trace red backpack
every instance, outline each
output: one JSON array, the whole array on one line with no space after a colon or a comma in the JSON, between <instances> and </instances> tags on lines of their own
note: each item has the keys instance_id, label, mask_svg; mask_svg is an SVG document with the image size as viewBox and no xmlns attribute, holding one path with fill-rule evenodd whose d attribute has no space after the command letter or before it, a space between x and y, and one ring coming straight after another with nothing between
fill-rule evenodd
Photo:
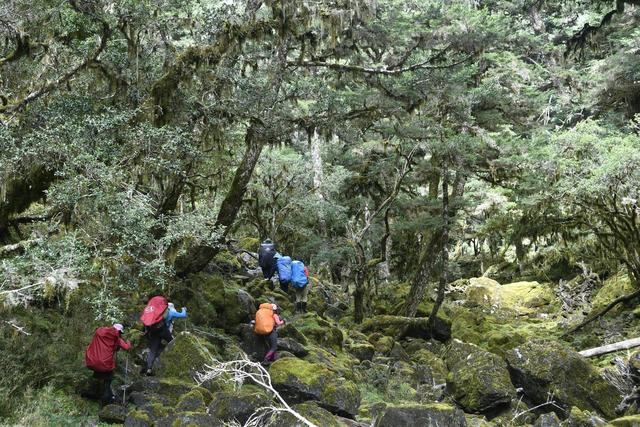
<instances>
[{"instance_id":1,"label":"red backpack","mask_svg":"<svg viewBox=\"0 0 640 427\"><path fill-rule=\"evenodd\" d=\"M119 332L114 327L99 327L96 331L91 342L87 348L85 354L85 365L90 369L96 372L109 372L115 370L115 362L114 353L118 347Z\"/></svg>"},{"instance_id":2,"label":"red backpack","mask_svg":"<svg viewBox=\"0 0 640 427\"><path fill-rule=\"evenodd\" d=\"M164 314L168 307L168 302L166 298L162 296L155 296L149 300L140 318L145 327L152 329L158 329L161 327L164 320Z\"/></svg>"}]
</instances>

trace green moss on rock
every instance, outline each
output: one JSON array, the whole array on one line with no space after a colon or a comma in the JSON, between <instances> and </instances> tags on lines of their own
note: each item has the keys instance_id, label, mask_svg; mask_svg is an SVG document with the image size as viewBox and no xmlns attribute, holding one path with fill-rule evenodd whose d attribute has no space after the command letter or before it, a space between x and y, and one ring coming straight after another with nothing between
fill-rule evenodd
<instances>
[{"instance_id":1,"label":"green moss on rock","mask_svg":"<svg viewBox=\"0 0 640 427\"><path fill-rule=\"evenodd\" d=\"M214 358L218 356L219 352L211 343L188 332L181 332L167 347L160 356L157 366L157 371L160 376L191 380L198 371L202 370L205 364L210 362Z\"/></svg>"},{"instance_id":2,"label":"green moss on rock","mask_svg":"<svg viewBox=\"0 0 640 427\"><path fill-rule=\"evenodd\" d=\"M318 426L327 427L347 427L347 425L341 422L329 412L325 409L320 407L314 403L309 402L298 404L293 406L293 409L304 417ZM273 425L281 427L298 427L303 425L296 417L286 412L281 412L273 421Z\"/></svg>"},{"instance_id":3,"label":"green moss on rock","mask_svg":"<svg viewBox=\"0 0 640 427\"><path fill-rule=\"evenodd\" d=\"M616 299L624 295L630 294L636 290L627 273L623 272L620 272L606 280L593 298L592 303L592 310L595 312L600 310ZM621 305L619 305L608 312L608 316L616 315L623 309Z\"/></svg>"},{"instance_id":4,"label":"green moss on rock","mask_svg":"<svg viewBox=\"0 0 640 427\"><path fill-rule=\"evenodd\" d=\"M245 387L239 390L215 393L211 402L208 408L208 413L222 421L231 421L235 419L243 425L257 409L271 404L272 400L263 390L253 387Z\"/></svg>"},{"instance_id":5,"label":"green moss on rock","mask_svg":"<svg viewBox=\"0 0 640 427\"><path fill-rule=\"evenodd\" d=\"M357 414L360 403L360 392L354 383L339 376L322 365L293 358L286 358L275 361L269 371L275 388L287 398L294 402L302 402L308 400L316 400L320 406L334 413L346 415L352 417Z\"/></svg>"},{"instance_id":6,"label":"green moss on rock","mask_svg":"<svg viewBox=\"0 0 640 427\"><path fill-rule=\"evenodd\" d=\"M295 325L298 330L309 340L323 346L332 348L335 350L341 350L344 339L343 333L341 329L331 322L324 319L313 313L308 313L296 320Z\"/></svg>"},{"instance_id":7,"label":"green moss on rock","mask_svg":"<svg viewBox=\"0 0 640 427\"><path fill-rule=\"evenodd\" d=\"M506 364L501 358L478 347L455 340L447 353L450 371L447 377L447 387L454 398L466 412L475 413L486 413L509 405L512 399L516 396L516 391L511 382Z\"/></svg>"},{"instance_id":8,"label":"green moss on rock","mask_svg":"<svg viewBox=\"0 0 640 427\"><path fill-rule=\"evenodd\" d=\"M416 405L396 405L388 406L383 412L379 420L376 424L376 427L399 427L432 426L466 427L467 425L463 412L459 409L448 404L440 403L432 403L434 404Z\"/></svg>"},{"instance_id":9,"label":"green moss on rock","mask_svg":"<svg viewBox=\"0 0 640 427\"><path fill-rule=\"evenodd\" d=\"M584 410L596 411L608 418L614 418L616 406L621 401L621 396L614 386L607 382L589 362L575 351L565 347L556 341L534 341L522 345L508 352L506 357L513 384L524 389L524 393L533 404L540 404L546 402L549 395L553 395L558 406L564 409L557 415L564 416L564 412L574 406Z\"/></svg>"}]
</instances>

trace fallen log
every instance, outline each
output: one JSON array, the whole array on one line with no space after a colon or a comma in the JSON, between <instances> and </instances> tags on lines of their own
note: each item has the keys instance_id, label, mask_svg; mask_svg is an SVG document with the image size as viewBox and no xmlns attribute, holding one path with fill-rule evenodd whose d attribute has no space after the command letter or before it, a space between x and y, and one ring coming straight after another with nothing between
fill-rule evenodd
<instances>
[{"instance_id":1,"label":"fallen log","mask_svg":"<svg viewBox=\"0 0 640 427\"><path fill-rule=\"evenodd\" d=\"M581 329L588 324L601 317L617 305L621 303L626 302L640 296L640 288L630 294L624 295L618 298L610 303L596 314L590 316L578 325L563 333L560 337L563 338Z\"/></svg>"},{"instance_id":2,"label":"fallen log","mask_svg":"<svg viewBox=\"0 0 640 427\"><path fill-rule=\"evenodd\" d=\"M584 350L578 353L584 357L590 357L609 353L617 351L624 350L640 346L640 338L634 338L603 346Z\"/></svg>"},{"instance_id":3,"label":"fallen log","mask_svg":"<svg viewBox=\"0 0 640 427\"><path fill-rule=\"evenodd\" d=\"M8 257L10 256L23 254L25 250L39 242L36 238L32 240L27 240L12 244L0 247L0 258Z\"/></svg>"}]
</instances>

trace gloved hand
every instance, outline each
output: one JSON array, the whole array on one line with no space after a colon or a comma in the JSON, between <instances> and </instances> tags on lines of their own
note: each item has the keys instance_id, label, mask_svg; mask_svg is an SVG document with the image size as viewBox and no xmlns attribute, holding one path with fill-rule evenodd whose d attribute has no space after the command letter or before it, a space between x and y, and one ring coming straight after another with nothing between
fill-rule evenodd
<instances>
[{"instance_id":1,"label":"gloved hand","mask_svg":"<svg viewBox=\"0 0 640 427\"><path fill-rule=\"evenodd\" d=\"M182 307L182 311L186 313L187 311L186 307Z\"/></svg>"}]
</instances>

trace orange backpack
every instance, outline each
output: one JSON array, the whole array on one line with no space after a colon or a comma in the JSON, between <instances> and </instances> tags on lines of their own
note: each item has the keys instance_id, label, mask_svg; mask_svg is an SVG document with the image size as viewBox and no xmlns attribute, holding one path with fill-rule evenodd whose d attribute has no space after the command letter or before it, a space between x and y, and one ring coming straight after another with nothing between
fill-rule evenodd
<instances>
[{"instance_id":1,"label":"orange backpack","mask_svg":"<svg viewBox=\"0 0 640 427\"><path fill-rule=\"evenodd\" d=\"M259 309L256 314L255 321L255 327L254 332L259 335L268 335L272 332L275 325L275 322L273 318L273 308L271 303L264 303L259 306Z\"/></svg>"}]
</instances>

